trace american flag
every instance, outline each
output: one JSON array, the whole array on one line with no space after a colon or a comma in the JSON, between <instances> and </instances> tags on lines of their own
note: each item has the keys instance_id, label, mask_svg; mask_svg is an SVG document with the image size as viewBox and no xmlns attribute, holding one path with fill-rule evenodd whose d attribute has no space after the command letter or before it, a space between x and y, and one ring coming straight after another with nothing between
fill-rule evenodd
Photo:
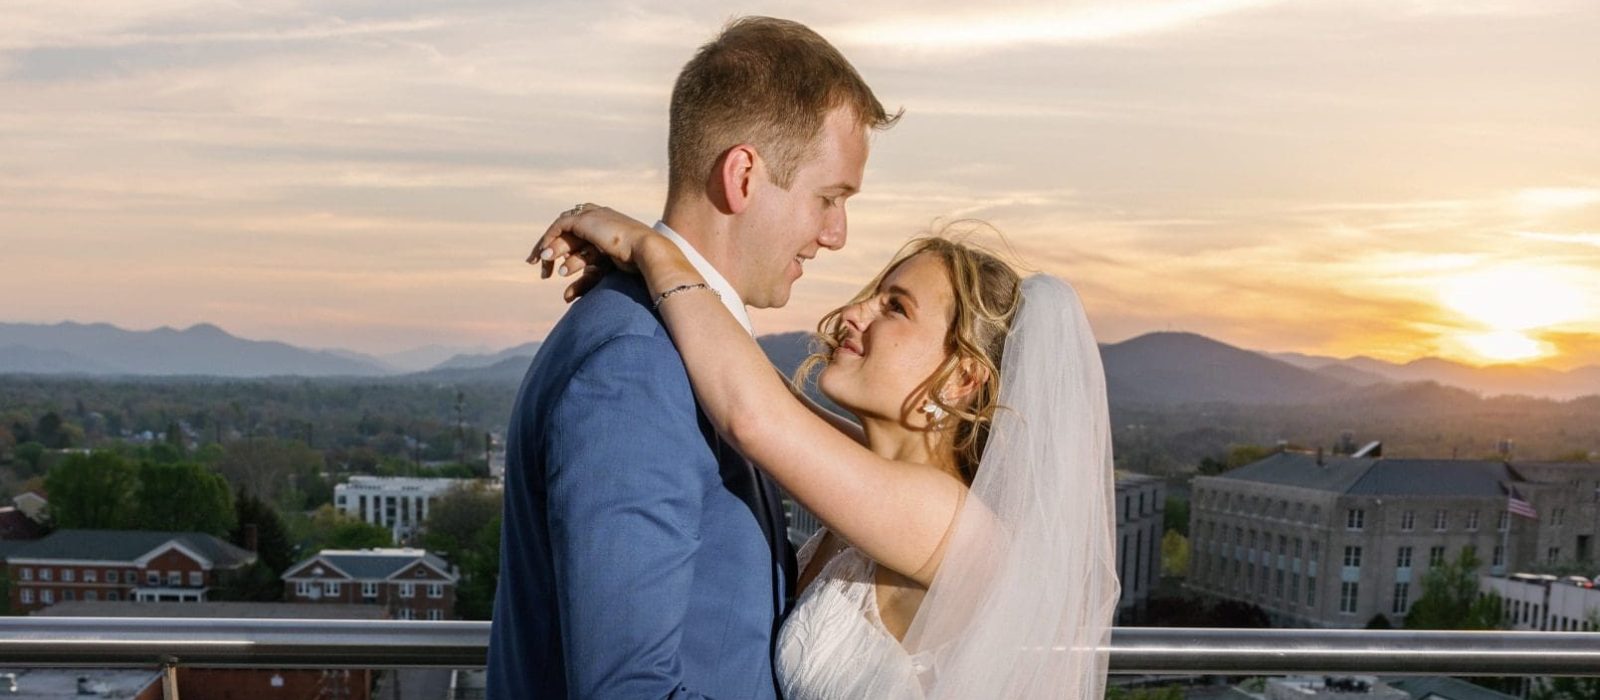
<instances>
[{"instance_id":1,"label":"american flag","mask_svg":"<svg viewBox=\"0 0 1600 700\"><path fill-rule=\"evenodd\" d=\"M1538 516L1537 511L1532 504L1522 498L1514 487L1508 487L1509 492L1508 496L1507 509L1510 513L1527 518L1537 520Z\"/></svg>"}]
</instances>

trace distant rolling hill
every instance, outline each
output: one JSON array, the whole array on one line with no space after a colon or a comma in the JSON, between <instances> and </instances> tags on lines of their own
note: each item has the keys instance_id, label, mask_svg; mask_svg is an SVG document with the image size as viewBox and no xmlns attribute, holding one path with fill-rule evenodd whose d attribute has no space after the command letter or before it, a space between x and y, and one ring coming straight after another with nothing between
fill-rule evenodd
<instances>
[{"instance_id":1,"label":"distant rolling hill","mask_svg":"<svg viewBox=\"0 0 1600 700\"><path fill-rule=\"evenodd\" d=\"M232 377L299 376L380 376L392 371L376 359L343 352L307 350L279 342L241 339L211 324L201 324L180 330L165 327L147 331L129 331L107 324L67 324L0 324L0 373L34 373L145 376L152 375L178 375ZM55 354L55 361L45 359Z\"/></svg>"},{"instance_id":2,"label":"distant rolling hill","mask_svg":"<svg viewBox=\"0 0 1600 700\"><path fill-rule=\"evenodd\" d=\"M1488 396L1503 395L1523 395L1561 400L1600 394L1600 364L1565 371L1518 365L1496 365L1476 367L1437 358L1424 358L1403 364L1387 362L1368 357L1339 358L1291 353L1276 353L1269 356L1318 373L1376 377L1391 383L1432 382L1477 392Z\"/></svg>"},{"instance_id":3,"label":"distant rolling hill","mask_svg":"<svg viewBox=\"0 0 1600 700\"><path fill-rule=\"evenodd\" d=\"M1144 335L1119 343L1101 346L1111 400L1115 403L1172 404L1223 402L1249 404L1304 404L1335 398L1353 391L1353 384L1195 334L1162 332Z\"/></svg>"}]
</instances>

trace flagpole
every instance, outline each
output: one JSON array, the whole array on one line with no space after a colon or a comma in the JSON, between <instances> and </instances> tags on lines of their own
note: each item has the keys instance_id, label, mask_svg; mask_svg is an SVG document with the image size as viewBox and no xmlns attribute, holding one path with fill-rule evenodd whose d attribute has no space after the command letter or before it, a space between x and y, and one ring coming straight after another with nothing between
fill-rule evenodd
<instances>
[{"instance_id":1,"label":"flagpole","mask_svg":"<svg viewBox=\"0 0 1600 700\"><path fill-rule=\"evenodd\" d=\"M1509 563L1511 559L1509 552L1509 535L1513 519L1508 505L1505 515L1505 526L1502 531L1502 549L1501 553L1502 559L1502 571L1500 575L1503 579L1509 577L1510 569Z\"/></svg>"}]
</instances>

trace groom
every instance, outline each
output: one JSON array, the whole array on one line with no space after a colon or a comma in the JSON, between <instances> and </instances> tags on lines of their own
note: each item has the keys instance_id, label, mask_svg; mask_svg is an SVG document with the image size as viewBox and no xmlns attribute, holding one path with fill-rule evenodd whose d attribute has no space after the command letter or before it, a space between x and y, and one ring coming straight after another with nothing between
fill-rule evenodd
<instances>
[{"instance_id":1,"label":"groom","mask_svg":"<svg viewBox=\"0 0 1600 700\"><path fill-rule=\"evenodd\" d=\"M547 337L522 384L509 431L501 566L488 659L488 697L494 700L521 698L773 698L777 695L771 660L774 637L796 575L777 489L715 434L698 410L682 362L638 277L612 273L575 304ZM673 89L670 112L668 201L658 230L679 245L734 315L749 329L746 309L784 306L805 262L824 248L837 251L846 241L845 200L860 189L870 132L895 122L837 49L802 24L769 18L745 18L732 23L683 68Z\"/></svg>"}]
</instances>

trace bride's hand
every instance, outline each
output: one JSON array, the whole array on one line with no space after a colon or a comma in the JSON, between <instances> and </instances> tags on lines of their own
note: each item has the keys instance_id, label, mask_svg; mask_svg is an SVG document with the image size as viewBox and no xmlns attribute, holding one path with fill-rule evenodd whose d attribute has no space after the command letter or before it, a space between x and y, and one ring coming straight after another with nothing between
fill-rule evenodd
<instances>
[{"instance_id":1,"label":"bride's hand","mask_svg":"<svg viewBox=\"0 0 1600 700\"><path fill-rule=\"evenodd\" d=\"M535 245L526 262L541 265L541 278L548 278L558 270L563 277L578 272L584 273L568 287L564 295L566 301L573 301L593 287L606 273L611 265L628 272L636 272L643 247L650 239L661 236L653 228L607 207L583 204L559 216Z\"/></svg>"}]
</instances>

